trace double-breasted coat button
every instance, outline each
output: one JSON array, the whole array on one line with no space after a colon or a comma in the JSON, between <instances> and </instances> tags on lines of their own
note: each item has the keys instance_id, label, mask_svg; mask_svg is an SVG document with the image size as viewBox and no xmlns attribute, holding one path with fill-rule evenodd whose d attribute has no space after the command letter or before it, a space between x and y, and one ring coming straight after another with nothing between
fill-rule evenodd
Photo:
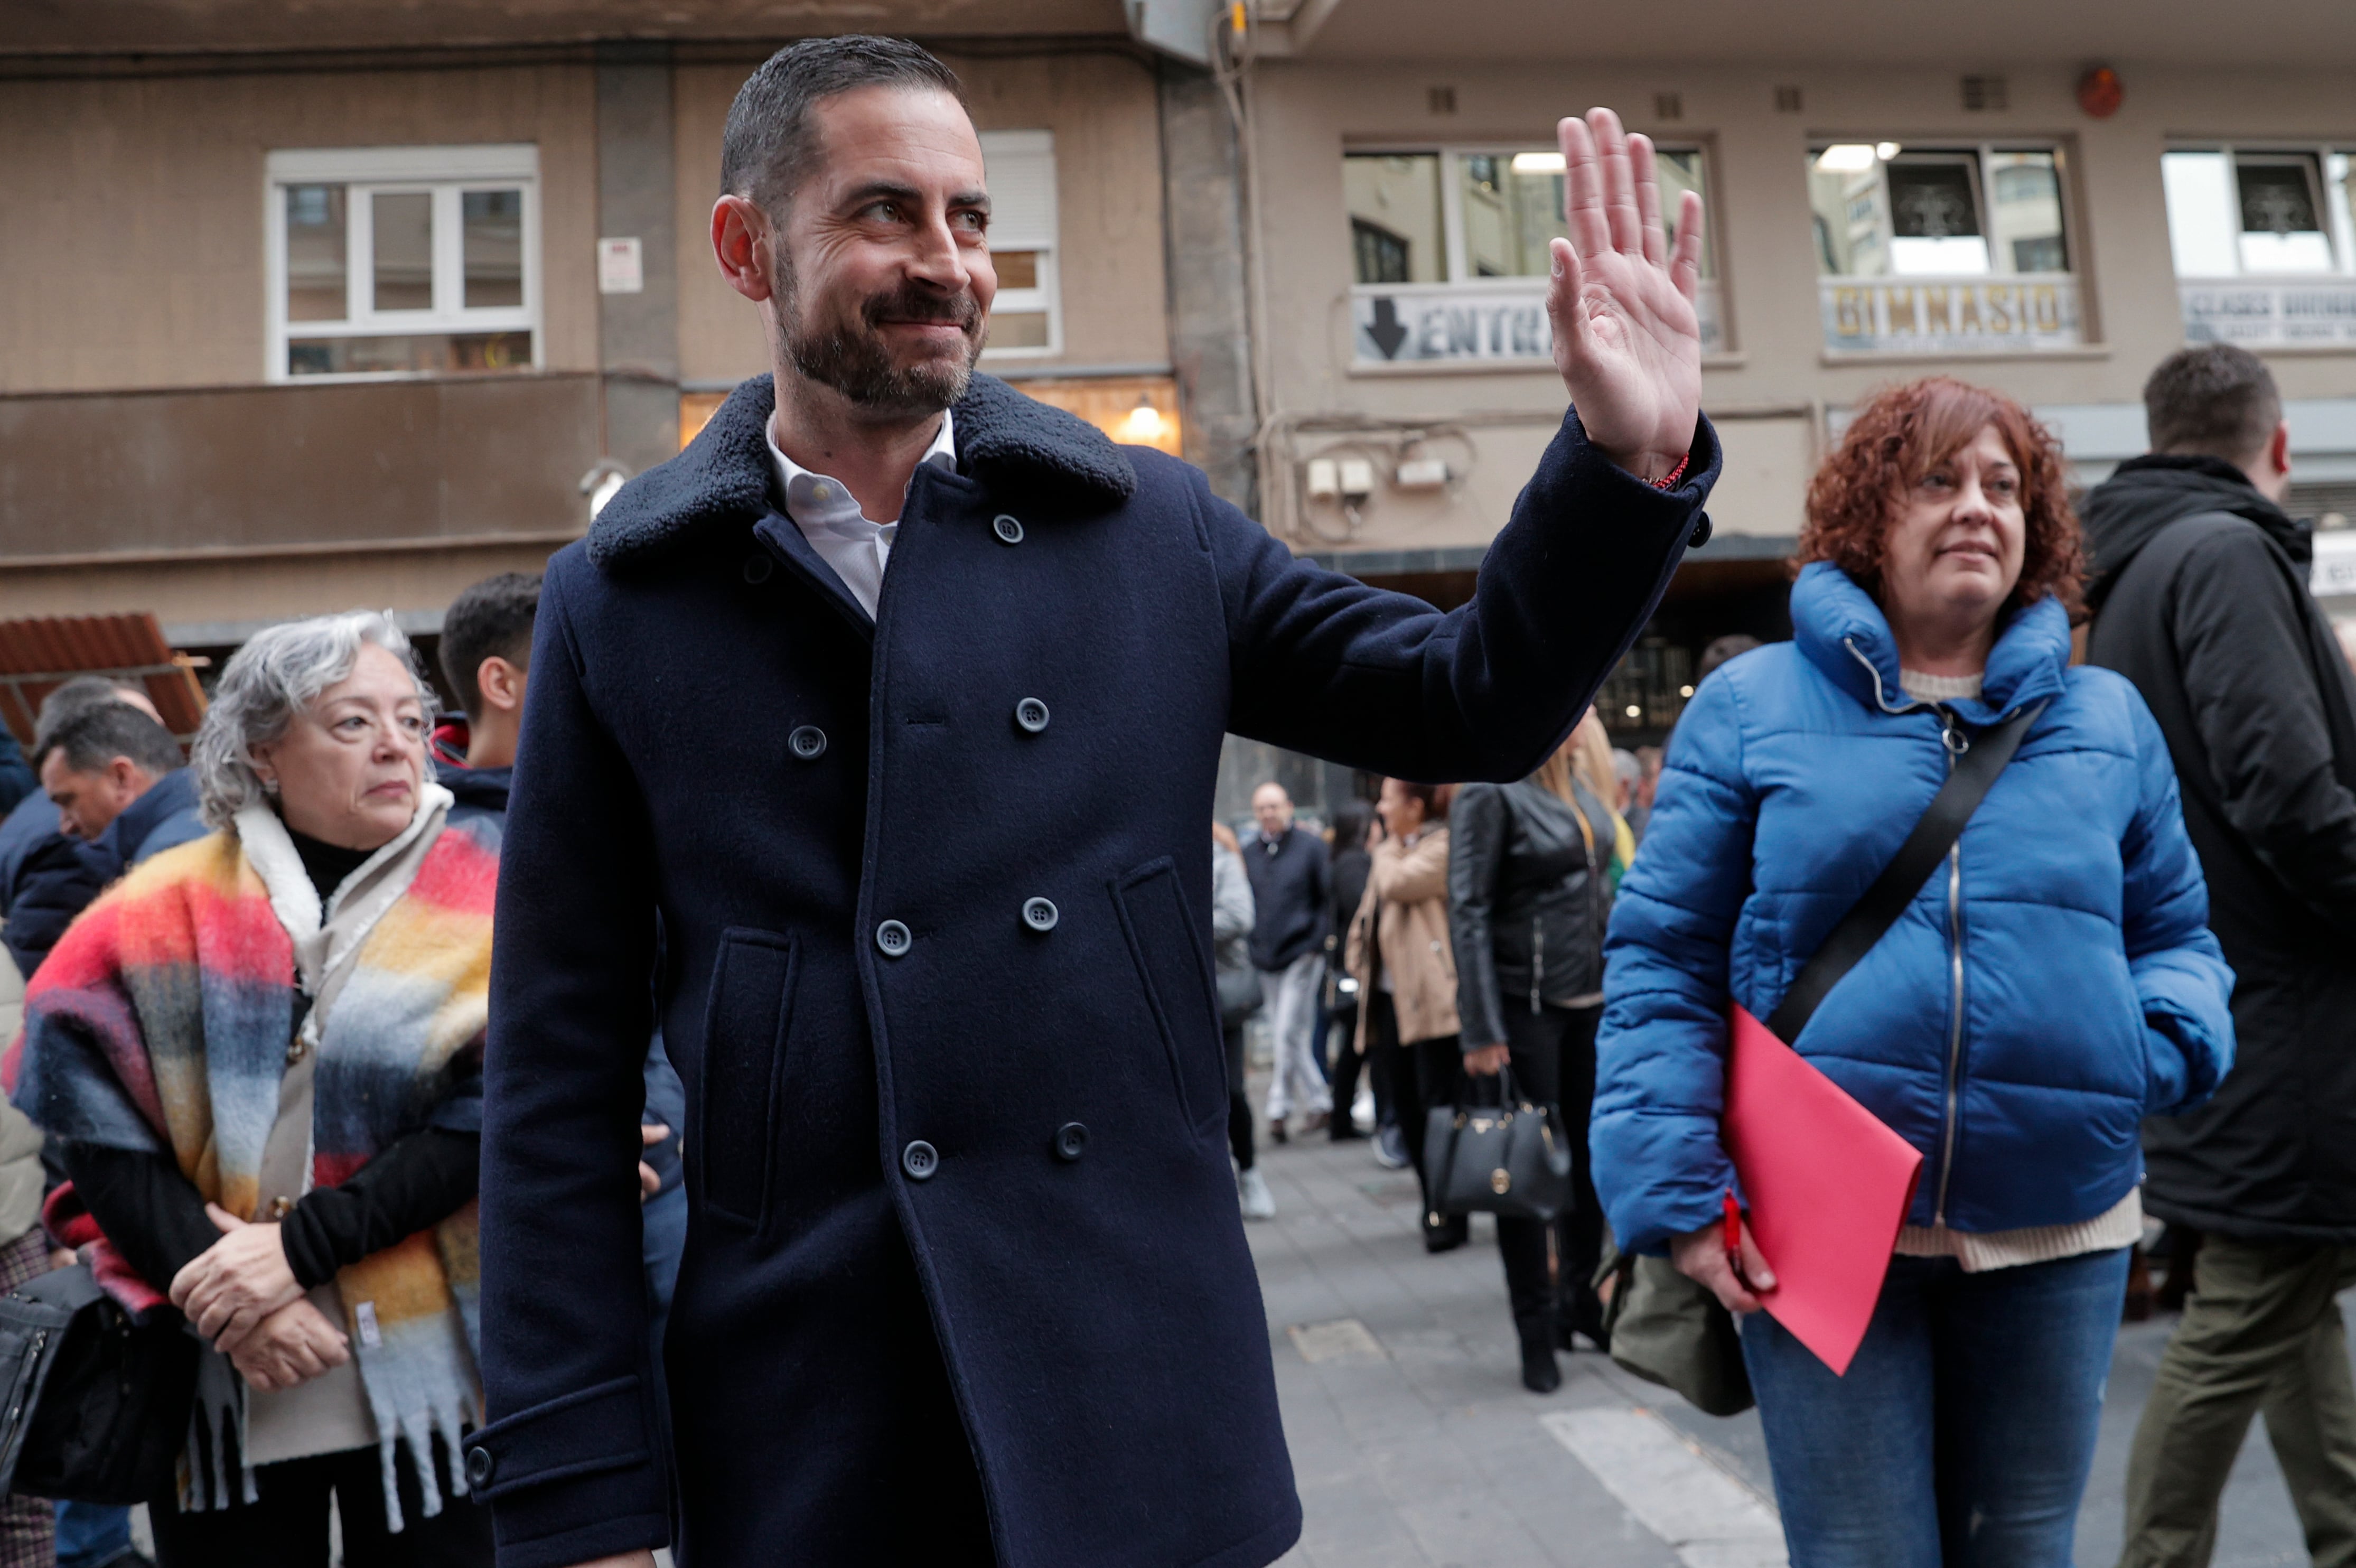
<instances>
[{"instance_id":1,"label":"double-breasted coat button","mask_svg":"<svg viewBox=\"0 0 2356 1568\"><path fill-rule=\"evenodd\" d=\"M757 585L768 580L774 571L775 564L774 559L765 553L755 553L745 559L742 570L744 582Z\"/></svg>"},{"instance_id":2,"label":"double-breasted coat button","mask_svg":"<svg viewBox=\"0 0 2356 1568\"><path fill-rule=\"evenodd\" d=\"M485 1447L477 1444L467 1451L466 1461L466 1475L469 1486L478 1489L488 1485L495 1474L497 1466L493 1455Z\"/></svg>"},{"instance_id":3,"label":"double-breasted coat button","mask_svg":"<svg viewBox=\"0 0 2356 1568\"><path fill-rule=\"evenodd\" d=\"M992 529L999 541L1009 545L1020 544L1024 536L1024 530L1020 521L1009 514L1000 514L992 519Z\"/></svg>"},{"instance_id":4,"label":"double-breasted coat button","mask_svg":"<svg viewBox=\"0 0 2356 1568\"><path fill-rule=\"evenodd\" d=\"M1022 913L1023 921L1031 929L1036 932L1044 933L1053 930L1060 918L1055 904L1043 897L1033 897L1023 903Z\"/></svg>"},{"instance_id":5,"label":"double-breasted coat button","mask_svg":"<svg viewBox=\"0 0 2356 1568\"><path fill-rule=\"evenodd\" d=\"M939 1157L937 1149L927 1142L918 1139L905 1145L903 1155L903 1167L910 1177L917 1181L929 1180L938 1168Z\"/></svg>"},{"instance_id":6,"label":"double-breasted coat button","mask_svg":"<svg viewBox=\"0 0 2356 1568\"><path fill-rule=\"evenodd\" d=\"M794 756L804 761L813 761L822 757L828 747L828 738L822 729L817 726L805 725L795 728L788 736L788 746Z\"/></svg>"},{"instance_id":7,"label":"double-breasted coat button","mask_svg":"<svg viewBox=\"0 0 2356 1568\"><path fill-rule=\"evenodd\" d=\"M905 955L912 945L912 933L905 924L895 919L887 919L877 927L874 940L879 950L887 957L895 958Z\"/></svg>"},{"instance_id":8,"label":"double-breasted coat button","mask_svg":"<svg viewBox=\"0 0 2356 1568\"><path fill-rule=\"evenodd\" d=\"M1014 711L1015 721L1020 728L1027 733L1034 735L1041 733L1048 726L1050 715L1047 705L1042 700L1033 697L1026 697L1019 700Z\"/></svg>"},{"instance_id":9,"label":"double-breasted coat button","mask_svg":"<svg viewBox=\"0 0 2356 1568\"><path fill-rule=\"evenodd\" d=\"M1054 1141L1055 1152L1058 1158L1067 1163L1078 1161L1085 1151L1088 1137L1088 1131L1085 1125L1076 1122L1065 1123L1056 1133Z\"/></svg>"}]
</instances>

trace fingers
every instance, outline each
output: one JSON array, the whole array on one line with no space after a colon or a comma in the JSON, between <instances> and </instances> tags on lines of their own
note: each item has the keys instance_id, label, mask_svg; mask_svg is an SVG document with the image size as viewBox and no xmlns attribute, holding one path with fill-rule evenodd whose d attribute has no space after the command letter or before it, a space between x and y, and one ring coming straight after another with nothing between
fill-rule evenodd
<instances>
[{"instance_id":1,"label":"fingers","mask_svg":"<svg viewBox=\"0 0 2356 1568\"><path fill-rule=\"evenodd\" d=\"M233 1215L215 1203L208 1202L205 1207L207 1214L219 1230L227 1234L245 1228L249 1222Z\"/></svg>"},{"instance_id":2,"label":"fingers","mask_svg":"<svg viewBox=\"0 0 2356 1568\"><path fill-rule=\"evenodd\" d=\"M658 1122L642 1123L641 1130L642 1146L649 1147L665 1140L670 1133L667 1125Z\"/></svg>"},{"instance_id":3,"label":"fingers","mask_svg":"<svg viewBox=\"0 0 2356 1568\"><path fill-rule=\"evenodd\" d=\"M1611 247L1626 254L1642 254L1644 242L1626 137L1617 115L1608 107L1590 110L1586 123L1597 145L1603 188L1602 195Z\"/></svg>"},{"instance_id":4,"label":"fingers","mask_svg":"<svg viewBox=\"0 0 2356 1568\"><path fill-rule=\"evenodd\" d=\"M637 1164L638 1179L641 1191L640 1195L642 1203L656 1195L660 1190L661 1177L648 1163L642 1161Z\"/></svg>"},{"instance_id":5,"label":"fingers","mask_svg":"<svg viewBox=\"0 0 2356 1568\"><path fill-rule=\"evenodd\" d=\"M1627 138L1643 252L1645 260L1657 266L1665 263L1667 254L1667 243L1663 227L1656 160L1651 138L1637 133Z\"/></svg>"},{"instance_id":6,"label":"fingers","mask_svg":"<svg viewBox=\"0 0 2356 1568\"><path fill-rule=\"evenodd\" d=\"M1762 1294L1772 1293L1777 1287L1777 1280L1758 1245L1754 1235L1747 1220L1741 1228L1740 1247L1743 1277L1756 1292Z\"/></svg>"},{"instance_id":7,"label":"fingers","mask_svg":"<svg viewBox=\"0 0 2356 1568\"><path fill-rule=\"evenodd\" d=\"M1574 358L1591 351L1589 325L1581 296L1585 275L1580 254L1569 241L1558 239L1548 242L1553 266L1547 304L1559 357L1567 348Z\"/></svg>"},{"instance_id":8,"label":"fingers","mask_svg":"<svg viewBox=\"0 0 2356 1568\"><path fill-rule=\"evenodd\" d=\"M1682 194L1678 217L1676 239L1669 267L1673 285L1689 301L1697 297L1705 220L1702 201L1698 193L1689 190Z\"/></svg>"},{"instance_id":9,"label":"fingers","mask_svg":"<svg viewBox=\"0 0 2356 1568\"><path fill-rule=\"evenodd\" d=\"M1600 255L1611 248L1610 225L1605 211L1605 184L1593 138L1584 120L1566 117L1558 124L1558 143L1565 160L1565 220L1569 242L1580 258Z\"/></svg>"}]
</instances>

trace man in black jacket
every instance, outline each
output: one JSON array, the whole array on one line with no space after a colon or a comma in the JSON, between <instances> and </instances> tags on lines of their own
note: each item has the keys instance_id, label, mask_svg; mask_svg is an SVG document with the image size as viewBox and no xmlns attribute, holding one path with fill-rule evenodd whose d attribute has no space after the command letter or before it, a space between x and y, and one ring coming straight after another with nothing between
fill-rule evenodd
<instances>
[{"instance_id":1,"label":"man in black jacket","mask_svg":"<svg viewBox=\"0 0 2356 1568\"><path fill-rule=\"evenodd\" d=\"M2159 365L2145 387L2152 454L2131 461L2089 496L2083 510L2095 567L2091 659L2133 679L2162 727L2178 768L2187 823L2208 877L2211 925L2235 971L2238 1061L2208 1109L2146 1123L2147 1208L2201 1236L2194 1288L2141 1422L2130 1466L2125 1566L2208 1563L2219 1496L2254 1413L2262 1409L2316 1563L2356 1563L2356 1402L2336 1293L2356 1283L2356 682L2308 587L2310 536L2280 509L2289 483L2288 432L2269 371L2249 352L2218 344L2182 351Z\"/></svg>"},{"instance_id":2,"label":"man in black jacket","mask_svg":"<svg viewBox=\"0 0 2356 1568\"><path fill-rule=\"evenodd\" d=\"M1294 803L1281 785L1269 780L1254 791L1252 806L1258 832L1243 845L1257 912L1249 946L1252 962L1261 974L1268 1021L1274 1042L1274 1065L1266 1110L1272 1137L1280 1144L1287 1140L1286 1122L1298 1097L1306 1132L1319 1131L1333 1110L1332 1095L1318 1055L1317 1029L1329 893L1327 848L1322 838L1294 826Z\"/></svg>"}]
</instances>

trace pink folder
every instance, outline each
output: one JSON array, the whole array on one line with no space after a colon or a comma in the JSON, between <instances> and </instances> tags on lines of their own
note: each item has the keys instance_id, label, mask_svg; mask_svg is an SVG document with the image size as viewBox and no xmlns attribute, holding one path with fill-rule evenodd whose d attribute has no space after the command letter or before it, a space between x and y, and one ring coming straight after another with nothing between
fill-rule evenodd
<instances>
[{"instance_id":1,"label":"pink folder","mask_svg":"<svg viewBox=\"0 0 2356 1568\"><path fill-rule=\"evenodd\" d=\"M1777 1280L1777 1289L1761 1297L1767 1311L1839 1375L1844 1374L1867 1330L1924 1162L1921 1154L1740 1006L1731 1011L1731 1037L1722 1135L1742 1184L1754 1239Z\"/></svg>"}]
</instances>

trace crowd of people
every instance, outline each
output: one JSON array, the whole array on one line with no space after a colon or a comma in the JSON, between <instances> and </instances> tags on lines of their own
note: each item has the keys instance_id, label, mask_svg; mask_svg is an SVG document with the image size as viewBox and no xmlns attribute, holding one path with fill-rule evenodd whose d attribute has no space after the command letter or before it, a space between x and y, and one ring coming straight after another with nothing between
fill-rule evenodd
<instances>
[{"instance_id":1,"label":"crowd of people","mask_svg":"<svg viewBox=\"0 0 2356 1568\"><path fill-rule=\"evenodd\" d=\"M2207 1562L2222 1487L2253 1415L2264 1412L2316 1563L2356 1562L2356 1418L2337 1294L2356 1282L2345 1017L2347 897L2356 883L2356 685L2333 628L2306 589L2307 529L2280 510L2289 467L2278 393L2252 355L2218 346L2169 359L2146 392L2154 447L2073 505L2057 444L2008 398L1940 377L1887 391L1863 408L1812 486L1785 643L1731 634L1710 643L1668 746L1614 751L1592 711L1551 758L1519 783L1434 786L1394 779L1335 813L1329 853L1365 857L1364 881L1325 900L1324 1090L1287 1088L1300 1047L1280 1042L1268 1123L1279 1137L1288 1105L1331 1105L1334 1137L1346 1137L1357 1076L1369 1079L1378 1160L1417 1167L1429 1251L1462 1245L1468 1219L1430 1204L1424 1116L1500 1074L1580 1132L1573 1201L1550 1226L1503 1216L1495 1227L1526 1388L1551 1392L1577 1335L1608 1350L1602 1250L1665 1253L1736 1315L1795 1563L2066 1563L2133 1261L2148 1250L2185 1309L2132 1454L2125 1568ZM1773 1317L1773 1271L1751 1242L1725 1247L1721 1203L1742 1187L1719 1135L1730 999L1763 1015L1904 839L1959 755L2024 711L2026 738L1936 874L1794 1043L1925 1157L1924 1174L1860 1355L1837 1377ZM1272 781L1254 795L1255 833L1217 835L1280 909L1251 944L1270 1012L1301 989L1301 938L1327 859ZM1274 1213L1238 1090L1236 1141L1247 1219Z\"/></svg>"},{"instance_id":2,"label":"crowd of people","mask_svg":"<svg viewBox=\"0 0 2356 1568\"><path fill-rule=\"evenodd\" d=\"M1473 604L1447 615L1300 562L1192 473L971 374L993 290L980 150L948 67L905 39L803 42L755 71L729 116L712 240L723 275L764 314L774 373L744 382L680 458L630 482L541 578L494 577L451 605L438 650L454 720L391 617L359 611L271 627L228 659L186 757L137 683L72 680L44 701L28 757L0 742L0 918L24 996L0 1121L0 1287L65 1272L192 1357L178 1465L145 1498L163 1568L288 1563L374 1565L643 1568L674 1539L695 1564L1019 1562L1267 1563L1301 1529L1243 1219L1276 1212L1255 1137L1355 1139L1419 1181L1424 1248L1467 1244L1430 1133L1494 1106L1563 1130L1564 1199L1501 1212L1494 1230L1526 1388L1556 1391L1562 1350L1612 1339L1605 1251L1662 1257L1735 1322L1795 1565L2065 1563L2130 1267L2150 1217L2172 1228L2188 1300L2134 1445L2125 1568L2205 1563L2227 1469L2263 1412L2319 1563L2356 1563L2356 1400L2335 1293L2356 1282L2356 1052L2344 1048L2356 915L2356 682L2305 585L2280 397L2259 360L2222 346L2173 356L2146 388L2153 448L2073 505L2056 443L2010 398L1935 377L1861 406L1810 488L1786 642L1717 641L1666 747L1622 752L1580 701L1642 630L1720 467L1699 398L1699 199L1665 221L1650 144L1602 110L1560 126L1570 237L1552 242L1548 307L1570 414L1494 542ZM1985 791L1789 1044L1922 1156L1924 1171L1855 1361L1838 1377L1783 1325L1722 1129L1730 1004L1769 1015L1964 775ZM1360 768L1380 785L1313 832L1273 781L1199 859L1205 800L1229 729ZM0 1504L0 1562L88 1568L134 1558L121 1502ZM1266 1102L1247 1098L1246 1026L1261 1014L1272 1058Z\"/></svg>"}]
</instances>

